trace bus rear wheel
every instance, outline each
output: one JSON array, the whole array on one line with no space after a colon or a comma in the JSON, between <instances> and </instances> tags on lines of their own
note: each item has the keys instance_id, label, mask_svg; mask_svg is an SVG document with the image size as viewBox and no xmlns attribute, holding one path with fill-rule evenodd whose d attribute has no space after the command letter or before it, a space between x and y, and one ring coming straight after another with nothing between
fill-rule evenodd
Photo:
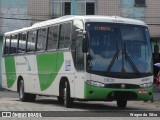
<instances>
[{"instance_id":1,"label":"bus rear wheel","mask_svg":"<svg viewBox=\"0 0 160 120\"><path fill-rule=\"evenodd\" d=\"M117 106L118 108L122 108L122 109L126 108L127 102L127 100L117 100Z\"/></svg>"},{"instance_id":2,"label":"bus rear wheel","mask_svg":"<svg viewBox=\"0 0 160 120\"><path fill-rule=\"evenodd\" d=\"M20 80L19 87L19 92L18 90L20 100L23 102L31 102L35 101L36 97L36 95L34 94L25 93L24 90L24 81L22 80Z\"/></svg>"},{"instance_id":3,"label":"bus rear wheel","mask_svg":"<svg viewBox=\"0 0 160 120\"><path fill-rule=\"evenodd\" d=\"M70 96L70 89L68 81L65 81L64 94L64 99L63 97L64 102L64 106L67 108L68 108L72 107L73 103L73 100Z\"/></svg>"}]
</instances>

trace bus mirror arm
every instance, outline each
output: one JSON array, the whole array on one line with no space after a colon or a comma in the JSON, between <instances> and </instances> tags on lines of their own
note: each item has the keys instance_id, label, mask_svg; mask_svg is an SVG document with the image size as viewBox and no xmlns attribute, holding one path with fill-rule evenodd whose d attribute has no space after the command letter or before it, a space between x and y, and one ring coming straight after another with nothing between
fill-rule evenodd
<instances>
[{"instance_id":1,"label":"bus mirror arm","mask_svg":"<svg viewBox=\"0 0 160 120\"><path fill-rule=\"evenodd\" d=\"M88 51L88 44L87 39L84 38L83 40L82 47L82 51L83 53L87 53Z\"/></svg>"},{"instance_id":2,"label":"bus mirror arm","mask_svg":"<svg viewBox=\"0 0 160 120\"><path fill-rule=\"evenodd\" d=\"M86 35L88 33L85 31L83 31L83 35Z\"/></svg>"},{"instance_id":3,"label":"bus mirror arm","mask_svg":"<svg viewBox=\"0 0 160 120\"><path fill-rule=\"evenodd\" d=\"M88 39L87 34L84 34L84 36L82 44L82 51L83 53L87 53L88 51L88 41L87 37Z\"/></svg>"}]
</instances>

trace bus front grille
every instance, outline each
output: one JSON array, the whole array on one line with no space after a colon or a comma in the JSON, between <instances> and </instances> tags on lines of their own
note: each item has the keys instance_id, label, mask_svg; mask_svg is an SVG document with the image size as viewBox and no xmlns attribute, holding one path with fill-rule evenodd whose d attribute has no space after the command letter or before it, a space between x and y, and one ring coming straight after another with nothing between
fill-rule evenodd
<instances>
[{"instance_id":1,"label":"bus front grille","mask_svg":"<svg viewBox=\"0 0 160 120\"><path fill-rule=\"evenodd\" d=\"M126 87L122 89L136 89L141 87L139 85L129 84L124 84L125 86ZM105 84L105 88L121 88L122 84Z\"/></svg>"},{"instance_id":2,"label":"bus front grille","mask_svg":"<svg viewBox=\"0 0 160 120\"><path fill-rule=\"evenodd\" d=\"M136 100L137 98L137 94L133 92L127 91L114 91L110 93L107 97L108 100Z\"/></svg>"}]
</instances>

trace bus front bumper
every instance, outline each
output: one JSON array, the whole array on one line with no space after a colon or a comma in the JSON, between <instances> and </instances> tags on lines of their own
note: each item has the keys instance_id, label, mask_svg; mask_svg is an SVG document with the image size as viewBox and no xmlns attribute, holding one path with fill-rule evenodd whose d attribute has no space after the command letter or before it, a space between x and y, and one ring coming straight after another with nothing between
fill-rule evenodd
<instances>
[{"instance_id":1,"label":"bus front bumper","mask_svg":"<svg viewBox=\"0 0 160 120\"><path fill-rule=\"evenodd\" d=\"M119 100L140 100L147 101L151 100L152 96L153 87L143 88L129 89L125 89L117 88L119 89L113 88L109 88L97 87L90 85L86 83L85 82L84 99L89 100L102 100L106 101Z\"/></svg>"}]
</instances>

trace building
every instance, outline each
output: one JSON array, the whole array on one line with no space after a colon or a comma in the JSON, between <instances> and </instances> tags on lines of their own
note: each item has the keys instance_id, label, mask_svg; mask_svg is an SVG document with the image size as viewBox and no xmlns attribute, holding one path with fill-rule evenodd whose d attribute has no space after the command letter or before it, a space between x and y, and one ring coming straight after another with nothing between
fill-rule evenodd
<instances>
[{"instance_id":1,"label":"building","mask_svg":"<svg viewBox=\"0 0 160 120\"><path fill-rule=\"evenodd\" d=\"M39 21L48 20L46 19L51 19L65 15L69 15L73 12L72 8L74 7L74 14L79 15L99 15L120 16L125 17L142 20L146 22L148 25L150 30L152 41L157 41L160 37L160 23L159 19L160 15L159 9L160 1L158 0L22 0L0 0L0 33L1 35L5 32L29 26ZM71 2L75 1L75 3L74 4Z\"/></svg>"},{"instance_id":2,"label":"building","mask_svg":"<svg viewBox=\"0 0 160 120\"><path fill-rule=\"evenodd\" d=\"M157 40L160 36L160 23L159 19L160 15L160 12L156 12L160 10L159 4L160 6L160 1L158 0L74 0L75 2L75 14L78 15L99 15L120 16L125 17L142 20L146 22L148 24L150 31L152 40ZM43 20L49 19L62 16L65 15L69 15L71 14L71 10L73 6L72 3L73 0L29 0L29 15L32 19ZM33 23L38 21L32 21L32 23Z\"/></svg>"}]
</instances>

